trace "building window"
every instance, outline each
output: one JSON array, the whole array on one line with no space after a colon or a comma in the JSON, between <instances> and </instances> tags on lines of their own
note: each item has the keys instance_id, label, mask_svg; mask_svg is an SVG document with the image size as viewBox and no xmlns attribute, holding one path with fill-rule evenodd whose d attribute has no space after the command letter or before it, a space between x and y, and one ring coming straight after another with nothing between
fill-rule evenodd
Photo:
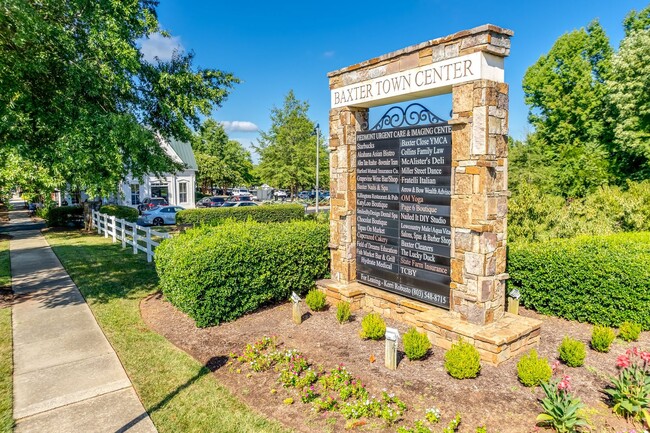
<instances>
[{"instance_id":1,"label":"building window","mask_svg":"<svg viewBox=\"0 0 650 433\"><path fill-rule=\"evenodd\" d=\"M131 197L131 203L132 205L136 205L140 204L140 188L139 184L132 184L130 185Z\"/></svg>"},{"instance_id":2,"label":"building window","mask_svg":"<svg viewBox=\"0 0 650 433\"><path fill-rule=\"evenodd\" d=\"M186 203L188 202L187 183L185 182L179 182L178 187L179 185L179 202L182 203Z\"/></svg>"}]
</instances>

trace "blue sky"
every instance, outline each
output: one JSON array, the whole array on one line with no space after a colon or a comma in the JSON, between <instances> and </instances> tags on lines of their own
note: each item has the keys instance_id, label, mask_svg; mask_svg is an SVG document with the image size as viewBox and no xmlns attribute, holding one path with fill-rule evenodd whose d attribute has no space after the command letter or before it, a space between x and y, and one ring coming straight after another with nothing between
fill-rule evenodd
<instances>
[{"instance_id":1,"label":"blue sky","mask_svg":"<svg viewBox=\"0 0 650 433\"><path fill-rule=\"evenodd\" d=\"M270 123L270 111L275 106L281 106L288 91L293 89L298 99L309 101L311 119L319 123L328 138L329 91L327 73L404 47L488 23L514 30L511 52L505 63L506 82L510 85L510 135L522 139L531 128L527 123L527 108L524 103L521 82L526 69L550 49L555 40L562 34L587 25L593 19L598 18L616 49L623 35L621 21L631 9L639 10L648 5L648 0L603 0L491 1L383 0L350 2L286 1L282 2L185 0L160 0L158 11L161 25L174 36L170 39L156 38L144 44L143 52L166 57L174 46L195 51L195 65L232 72L241 80L221 108L212 113L215 119L224 122L230 137L250 146L259 137L255 129L268 130ZM440 97L424 103L442 117L451 109L450 98ZM385 107L371 110L371 122L385 112Z\"/></svg>"}]
</instances>

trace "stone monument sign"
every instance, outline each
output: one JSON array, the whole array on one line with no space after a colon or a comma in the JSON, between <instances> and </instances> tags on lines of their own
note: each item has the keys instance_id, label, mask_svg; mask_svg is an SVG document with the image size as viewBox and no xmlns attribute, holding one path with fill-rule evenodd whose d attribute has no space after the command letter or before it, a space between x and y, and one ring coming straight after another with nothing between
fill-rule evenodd
<instances>
[{"instance_id":1,"label":"stone monument sign","mask_svg":"<svg viewBox=\"0 0 650 433\"><path fill-rule=\"evenodd\" d=\"M512 31L489 24L402 49L328 74L331 89L330 138L331 203L330 220L331 278L317 283L332 301L346 300L355 308L374 311L424 330L435 345L447 348L461 337L475 345L484 360L497 364L536 345L539 340L539 322L505 312L507 201L507 162L508 86L504 82L504 59L509 54ZM368 108L445 93L452 93L452 117L447 123L415 102L405 109L393 107L370 129Z\"/></svg>"}]
</instances>

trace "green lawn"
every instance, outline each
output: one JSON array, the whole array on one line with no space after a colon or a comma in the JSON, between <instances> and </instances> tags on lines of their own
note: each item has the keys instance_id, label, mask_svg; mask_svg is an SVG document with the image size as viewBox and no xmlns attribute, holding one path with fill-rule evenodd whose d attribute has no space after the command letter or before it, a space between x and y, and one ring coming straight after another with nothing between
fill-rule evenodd
<instances>
[{"instance_id":1,"label":"green lawn","mask_svg":"<svg viewBox=\"0 0 650 433\"><path fill-rule=\"evenodd\" d=\"M12 408L13 403L12 376L13 369L12 344L11 311L10 307L0 307L0 433L8 433L12 432L13 425ZM0 287L11 285L11 280L9 256L9 241L5 239L0 239Z\"/></svg>"},{"instance_id":2,"label":"green lawn","mask_svg":"<svg viewBox=\"0 0 650 433\"><path fill-rule=\"evenodd\" d=\"M143 403L160 433L249 432L288 432L283 426L265 419L237 400L219 384L207 368L157 334L149 330L140 317L139 310L139 301L157 289L157 277L153 264L148 264L144 254L133 255L128 251L122 251L120 246L103 237L82 235L77 232L51 232L46 234L47 240L85 297L104 332L117 352Z\"/></svg>"},{"instance_id":3,"label":"green lawn","mask_svg":"<svg viewBox=\"0 0 650 433\"><path fill-rule=\"evenodd\" d=\"M9 252L9 240L4 238L0 238L0 288L6 287L11 285L10 259Z\"/></svg>"}]
</instances>

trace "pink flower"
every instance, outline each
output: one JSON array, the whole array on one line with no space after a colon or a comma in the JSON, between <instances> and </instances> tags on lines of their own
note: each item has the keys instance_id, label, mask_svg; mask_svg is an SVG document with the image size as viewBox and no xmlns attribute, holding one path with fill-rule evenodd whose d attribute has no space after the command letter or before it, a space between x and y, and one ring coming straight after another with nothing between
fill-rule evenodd
<instances>
[{"instance_id":1,"label":"pink flower","mask_svg":"<svg viewBox=\"0 0 650 433\"><path fill-rule=\"evenodd\" d=\"M629 358L628 355L621 355L617 357L616 362L616 366L619 368L623 369L629 367L631 363Z\"/></svg>"},{"instance_id":2,"label":"pink flower","mask_svg":"<svg viewBox=\"0 0 650 433\"><path fill-rule=\"evenodd\" d=\"M626 354L628 357L633 355L638 357L639 355L639 351L638 347L634 347L634 348L627 349Z\"/></svg>"},{"instance_id":3,"label":"pink flower","mask_svg":"<svg viewBox=\"0 0 650 433\"><path fill-rule=\"evenodd\" d=\"M650 363L650 352L648 352L642 351L640 354L641 359L647 364Z\"/></svg>"},{"instance_id":4,"label":"pink flower","mask_svg":"<svg viewBox=\"0 0 650 433\"><path fill-rule=\"evenodd\" d=\"M566 374L558 384L557 386L558 390L567 392L570 391L570 377L568 376Z\"/></svg>"},{"instance_id":5,"label":"pink flower","mask_svg":"<svg viewBox=\"0 0 650 433\"><path fill-rule=\"evenodd\" d=\"M554 361L551 367L553 372L555 372L560 366L560 362L561 361L558 360Z\"/></svg>"}]
</instances>

